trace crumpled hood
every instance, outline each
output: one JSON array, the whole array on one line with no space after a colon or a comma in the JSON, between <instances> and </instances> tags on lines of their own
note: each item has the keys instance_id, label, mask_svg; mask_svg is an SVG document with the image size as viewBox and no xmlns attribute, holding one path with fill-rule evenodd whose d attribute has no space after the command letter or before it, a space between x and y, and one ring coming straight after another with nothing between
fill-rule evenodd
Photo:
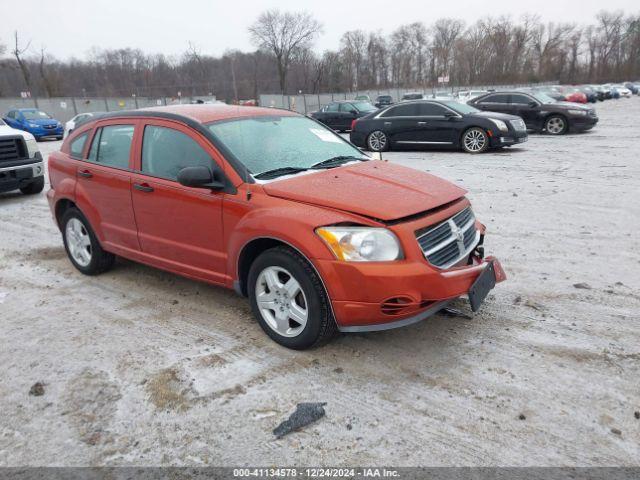
<instances>
[{"instance_id":1,"label":"crumpled hood","mask_svg":"<svg viewBox=\"0 0 640 480\"><path fill-rule=\"evenodd\" d=\"M301 175L271 182L263 185L265 192L269 195L290 200L342 210L369 217L386 221L402 218L435 208L465 196L465 190L443 179L414 169L382 161L366 161L333 169L323 170L306 175Z\"/></svg>"}]
</instances>

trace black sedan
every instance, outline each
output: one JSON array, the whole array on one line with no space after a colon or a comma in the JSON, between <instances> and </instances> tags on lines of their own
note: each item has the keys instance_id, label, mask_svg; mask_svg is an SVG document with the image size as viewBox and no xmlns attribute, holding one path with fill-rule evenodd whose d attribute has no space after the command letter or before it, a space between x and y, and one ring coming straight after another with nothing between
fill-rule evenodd
<instances>
[{"instance_id":1,"label":"black sedan","mask_svg":"<svg viewBox=\"0 0 640 480\"><path fill-rule=\"evenodd\" d=\"M338 131L345 131L351 129L353 121L368 114L377 110L371 103L363 101L335 101L325 106L318 111L310 113L310 116L331 128Z\"/></svg>"},{"instance_id":2,"label":"black sedan","mask_svg":"<svg viewBox=\"0 0 640 480\"><path fill-rule=\"evenodd\" d=\"M518 116L482 112L468 105L453 101L419 100L400 103L370 114L356 121L350 135L350 141L357 146L373 151L384 151L390 149L426 147L453 148L460 148L469 153L481 153L493 148L509 146L526 141L528 137L524 122Z\"/></svg>"},{"instance_id":3,"label":"black sedan","mask_svg":"<svg viewBox=\"0 0 640 480\"><path fill-rule=\"evenodd\" d=\"M598 118L593 108L570 102L558 102L543 93L537 92L530 93L514 91L515 92L498 92L487 94L469 101L468 104L481 110L517 115L523 119L528 129L553 135L560 135L572 131L577 132L589 130L597 124Z\"/></svg>"},{"instance_id":4,"label":"black sedan","mask_svg":"<svg viewBox=\"0 0 640 480\"><path fill-rule=\"evenodd\" d=\"M393 98L389 95L379 95L376 99L376 100L374 104L377 108L382 108L393 104Z\"/></svg>"}]
</instances>

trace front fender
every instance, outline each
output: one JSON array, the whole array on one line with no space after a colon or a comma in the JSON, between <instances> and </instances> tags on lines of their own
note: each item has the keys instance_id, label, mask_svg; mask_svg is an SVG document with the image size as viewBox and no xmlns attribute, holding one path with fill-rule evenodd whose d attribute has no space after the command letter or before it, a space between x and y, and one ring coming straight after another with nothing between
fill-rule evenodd
<instances>
[{"instance_id":1,"label":"front fender","mask_svg":"<svg viewBox=\"0 0 640 480\"><path fill-rule=\"evenodd\" d=\"M264 239L273 239L289 245L300 252L315 266L316 260L329 260L335 258L324 243L315 233L315 228L320 226L346 222L365 225L374 223L360 217L343 212L283 200L283 204L252 209L239 219L235 225L226 225L226 230L230 232L227 242L227 271L232 282L239 279L239 259L244 248L253 240Z\"/></svg>"}]
</instances>

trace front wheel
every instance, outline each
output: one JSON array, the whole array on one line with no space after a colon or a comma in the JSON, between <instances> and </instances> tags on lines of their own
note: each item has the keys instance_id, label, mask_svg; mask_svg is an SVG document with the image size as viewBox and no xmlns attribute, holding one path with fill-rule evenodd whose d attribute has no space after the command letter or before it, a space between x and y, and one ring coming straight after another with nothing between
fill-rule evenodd
<instances>
[{"instance_id":1,"label":"front wheel","mask_svg":"<svg viewBox=\"0 0 640 480\"><path fill-rule=\"evenodd\" d=\"M468 153L476 154L485 152L489 147L489 139L487 133L482 128L476 127L472 127L464 132L461 143L464 151Z\"/></svg>"},{"instance_id":2,"label":"front wheel","mask_svg":"<svg viewBox=\"0 0 640 480\"><path fill-rule=\"evenodd\" d=\"M61 223L64 245L70 260L77 269L84 274L89 275L96 275L110 269L113 265L116 257L112 254L103 250L98 241L85 216L77 208L69 208L62 217Z\"/></svg>"},{"instance_id":3,"label":"front wheel","mask_svg":"<svg viewBox=\"0 0 640 480\"><path fill-rule=\"evenodd\" d=\"M21 193L26 195L30 195L39 194L44 188L45 182L43 176L39 177L37 179L24 187L20 188Z\"/></svg>"},{"instance_id":4,"label":"front wheel","mask_svg":"<svg viewBox=\"0 0 640 480\"><path fill-rule=\"evenodd\" d=\"M568 125L567 121L563 116L557 115L551 115L545 122L545 130L548 134L553 135L561 135L566 133L568 129Z\"/></svg>"},{"instance_id":5,"label":"front wheel","mask_svg":"<svg viewBox=\"0 0 640 480\"><path fill-rule=\"evenodd\" d=\"M379 152L386 151L389 147L389 141L387 136L384 132L379 130L375 130L368 135L367 140L367 146L370 151Z\"/></svg>"},{"instance_id":6,"label":"front wheel","mask_svg":"<svg viewBox=\"0 0 640 480\"><path fill-rule=\"evenodd\" d=\"M248 291L252 310L262 329L276 342L286 347L299 350L321 345L329 341L334 335L337 329L326 293L318 275L311 265L295 251L287 247L275 247L264 252L252 263L248 277Z\"/></svg>"}]
</instances>

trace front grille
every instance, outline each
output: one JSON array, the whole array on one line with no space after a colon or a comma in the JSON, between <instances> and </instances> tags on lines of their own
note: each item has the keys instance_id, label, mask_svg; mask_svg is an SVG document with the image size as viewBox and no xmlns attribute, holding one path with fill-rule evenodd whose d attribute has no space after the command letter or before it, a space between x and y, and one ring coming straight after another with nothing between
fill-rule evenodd
<instances>
[{"instance_id":1,"label":"front grille","mask_svg":"<svg viewBox=\"0 0 640 480\"><path fill-rule=\"evenodd\" d=\"M0 138L0 162L7 162L27 158L26 152L26 148L22 137L15 137L11 138Z\"/></svg>"},{"instance_id":2,"label":"front grille","mask_svg":"<svg viewBox=\"0 0 640 480\"><path fill-rule=\"evenodd\" d=\"M457 263L470 253L479 240L479 233L475 227L475 217L471 208L467 207L452 217L433 227L416 231L415 235L425 258L433 265L440 268L447 268Z\"/></svg>"},{"instance_id":3,"label":"front grille","mask_svg":"<svg viewBox=\"0 0 640 480\"><path fill-rule=\"evenodd\" d=\"M525 122L521 119L516 119L518 120L511 120L510 122L515 131L526 131L526 126Z\"/></svg>"},{"instance_id":4,"label":"front grille","mask_svg":"<svg viewBox=\"0 0 640 480\"><path fill-rule=\"evenodd\" d=\"M50 130L56 129L57 127L57 125L45 125L44 128Z\"/></svg>"}]
</instances>

